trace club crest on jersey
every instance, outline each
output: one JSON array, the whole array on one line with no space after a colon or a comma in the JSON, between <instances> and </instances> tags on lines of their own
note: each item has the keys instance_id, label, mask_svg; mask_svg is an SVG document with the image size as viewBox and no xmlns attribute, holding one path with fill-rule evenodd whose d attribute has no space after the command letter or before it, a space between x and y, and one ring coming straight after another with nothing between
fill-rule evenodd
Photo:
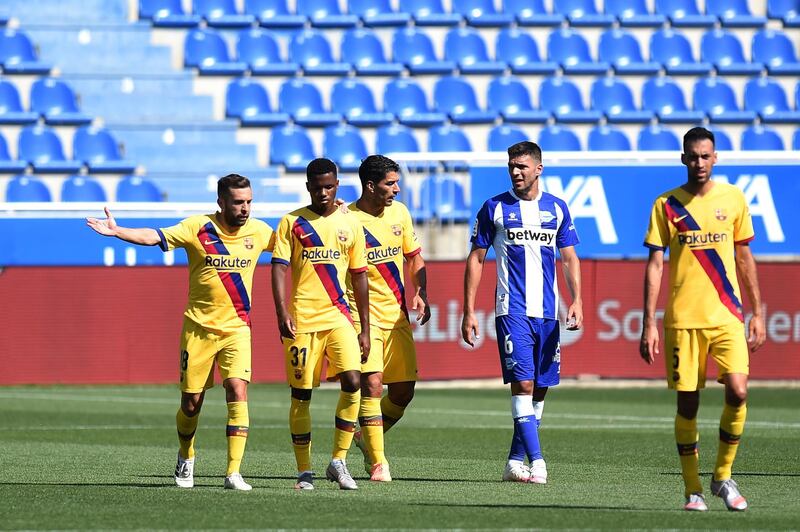
<instances>
[{"instance_id":1,"label":"club crest on jersey","mask_svg":"<svg viewBox=\"0 0 800 532\"><path fill-rule=\"evenodd\" d=\"M245 237L243 240L244 247L249 250L252 250L254 247L254 239L251 237Z\"/></svg>"},{"instance_id":2,"label":"club crest on jersey","mask_svg":"<svg viewBox=\"0 0 800 532\"><path fill-rule=\"evenodd\" d=\"M721 209L715 209L715 216L717 220L723 221L727 219L727 214L725 210L720 208Z\"/></svg>"},{"instance_id":3,"label":"club crest on jersey","mask_svg":"<svg viewBox=\"0 0 800 532\"><path fill-rule=\"evenodd\" d=\"M346 242L349 240L349 236L350 236L349 232L343 229L339 229L338 231L337 229L337 237L340 242Z\"/></svg>"},{"instance_id":4,"label":"club crest on jersey","mask_svg":"<svg viewBox=\"0 0 800 532\"><path fill-rule=\"evenodd\" d=\"M400 236L402 233L402 226L399 224L393 224L391 227L392 233L396 236Z\"/></svg>"},{"instance_id":5,"label":"club crest on jersey","mask_svg":"<svg viewBox=\"0 0 800 532\"><path fill-rule=\"evenodd\" d=\"M555 215L548 211L541 211L540 214L540 221L543 223L547 223L555 219L556 217Z\"/></svg>"},{"instance_id":6,"label":"club crest on jersey","mask_svg":"<svg viewBox=\"0 0 800 532\"><path fill-rule=\"evenodd\" d=\"M295 369L294 372L295 379L298 380L302 379L302 370L298 369Z\"/></svg>"}]
</instances>

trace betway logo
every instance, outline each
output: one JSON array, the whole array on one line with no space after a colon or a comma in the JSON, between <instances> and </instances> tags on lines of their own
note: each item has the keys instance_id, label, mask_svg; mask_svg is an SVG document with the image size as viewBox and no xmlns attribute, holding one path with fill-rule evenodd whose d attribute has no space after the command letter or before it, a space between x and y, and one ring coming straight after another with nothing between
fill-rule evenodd
<instances>
[{"instance_id":1,"label":"betway logo","mask_svg":"<svg viewBox=\"0 0 800 532\"><path fill-rule=\"evenodd\" d=\"M725 242L728 238L727 234L723 233L714 233L710 232L703 234L694 233L680 234L678 236L678 243L681 245L687 245L691 247L696 247L711 244Z\"/></svg>"},{"instance_id":2,"label":"betway logo","mask_svg":"<svg viewBox=\"0 0 800 532\"><path fill-rule=\"evenodd\" d=\"M507 229L506 232L507 239L514 243L518 241L522 241L541 242L549 246L552 244L555 234L555 230L542 230L536 231L528 229Z\"/></svg>"},{"instance_id":3,"label":"betway logo","mask_svg":"<svg viewBox=\"0 0 800 532\"><path fill-rule=\"evenodd\" d=\"M218 270L239 270L248 268L252 263L252 259L244 259L239 257L221 256L213 256L207 255L205 258L205 265L210 266Z\"/></svg>"},{"instance_id":4,"label":"betway logo","mask_svg":"<svg viewBox=\"0 0 800 532\"><path fill-rule=\"evenodd\" d=\"M393 259L395 257L401 253L401 249L398 245L394 247L380 248L371 249L367 251L367 259L369 263L378 263Z\"/></svg>"},{"instance_id":5,"label":"betway logo","mask_svg":"<svg viewBox=\"0 0 800 532\"><path fill-rule=\"evenodd\" d=\"M338 250L322 248L312 248L308 249L303 249L301 253L301 258L305 260L310 260L311 262L315 262L331 260L338 260L341 256L341 252Z\"/></svg>"}]
</instances>

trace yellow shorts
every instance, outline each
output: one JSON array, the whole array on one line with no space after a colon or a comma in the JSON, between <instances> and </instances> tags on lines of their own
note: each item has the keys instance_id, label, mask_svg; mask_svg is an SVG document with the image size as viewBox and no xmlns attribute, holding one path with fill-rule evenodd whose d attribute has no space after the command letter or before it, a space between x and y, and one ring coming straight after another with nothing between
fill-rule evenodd
<instances>
[{"instance_id":1,"label":"yellow shorts","mask_svg":"<svg viewBox=\"0 0 800 532\"><path fill-rule=\"evenodd\" d=\"M665 329L665 358L668 387L679 391L694 391L705 387L707 359L709 355L713 358L719 369L718 381L722 382L722 376L730 373L749 374L749 354L743 324L731 324L720 327L701 329Z\"/></svg>"},{"instance_id":2,"label":"yellow shorts","mask_svg":"<svg viewBox=\"0 0 800 532\"><path fill-rule=\"evenodd\" d=\"M399 382L416 381L418 373L416 351L411 329L409 326L390 329L383 329L379 327L371 326L371 344L370 355L366 363L361 366L361 373L383 372L383 383L387 384Z\"/></svg>"},{"instance_id":3,"label":"yellow shorts","mask_svg":"<svg viewBox=\"0 0 800 532\"><path fill-rule=\"evenodd\" d=\"M350 325L334 329L307 333L297 333L294 339L282 338L285 352L287 382L291 387L301 389L309 389L319 386L323 357L327 358L328 362L327 378L331 379L343 371L359 370L361 354L356 331Z\"/></svg>"},{"instance_id":4,"label":"yellow shorts","mask_svg":"<svg viewBox=\"0 0 800 532\"><path fill-rule=\"evenodd\" d=\"M214 386L214 362L216 361L222 380L237 378L250 382L251 378L251 334L249 328L243 328L233 334L223 335L211 333L190 319L185 317L181 338L180 355L180 387L182 392L199 393Z\"/></svg>"}]
</instances>

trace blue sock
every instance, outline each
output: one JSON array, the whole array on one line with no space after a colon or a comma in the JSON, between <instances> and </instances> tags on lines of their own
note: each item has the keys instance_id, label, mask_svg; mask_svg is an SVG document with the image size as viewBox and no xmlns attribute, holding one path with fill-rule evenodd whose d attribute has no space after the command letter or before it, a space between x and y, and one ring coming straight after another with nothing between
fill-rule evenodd
<instances>
[{"instance_id":1,"label":"blue sock","mask_svg":"<svg viewBox=\"0 0 800 532\"><path fill-rule=\"evenodd\" d=\"M511 447L508 458L509 461L514 460L524 462L525 456L525 450L522 439L519 433L518 428L515 422L513 437Z\"/></svg>"},{"instance_id":2,"label":"blue sock","mask_svg":"<svg viewBox=\"0 0 800 532\"><path fill-rule=\"evenodd\" d=\"M516 452L516 456L522 456L522 450L527 456L530 461L542 458L542 454L538 434L538 424L535 415L531 396L525 395L512 396L512 415L514 419L514 439L512 443L510 456Z\"/></svg>"}]
</instances>

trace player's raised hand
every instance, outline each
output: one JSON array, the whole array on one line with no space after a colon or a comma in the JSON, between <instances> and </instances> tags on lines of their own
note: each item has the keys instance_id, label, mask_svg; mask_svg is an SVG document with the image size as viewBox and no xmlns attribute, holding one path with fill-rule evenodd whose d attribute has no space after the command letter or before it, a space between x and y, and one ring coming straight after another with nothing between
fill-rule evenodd
<instances>
[{"instance_id":1,"label":"player's raised hand","mask_svg":"<svg viewBox=\"0 0 800 532\"><path fill-rule=\"evenodd\" d=\"M370 337L369 330L361 331L358 336L358 340L361 352L361 363L364 364L367 362L370 353L371 347L371 341Z\"/></svg>"},{"instance_id":2,"label":"player's raised hand","mask_svg":"<svg viewBox=\"0 0 800 532\"><path fill-rule=\"evenodd\" d=\"M747 342L751 351L755 352L766 342L766 331L763 319L761 316L753 316L749 321Z\"/></svg>"},{"instance_id":3,"label":"player's raised hand","mask_svg":"<svg viewBox=\"0 0 800 532\"><path fill-rule=\"evenodd\" d=\"M651 324L649 325L645 325L642 332L639 349L640 355L647 364L651 364L655 361L655 356L659 354L659 332L656 324Z\"/></svg>"},{"instance_id":4,"label":"player's raised hand","mask_svg":"<svg viewBox=\"0 0 800 532\"><path fill-rule=\"evenodd\" d=\"M90 217L86 219L87 225L98 233L105 236L115 236L117 225L115 220L108 207L104 207L104 211L107 219L99 219Z\"/></svg>"},{"instance_id":5,"label":"player's raised hand","mask_svg":"<svg viewBox=\"0 0 800 532\"><path fill-rule=\"evenodd\" d=\"M464 313L462 320L461 331L463 341L474 348L474 340L479 338L478 322L474 314L475 313Z\"/></svg>"},{"instance_id":6,"label":"player's raised hand","mask_svg":"<svg viewBox=\"0 0 800 532\"><path fill-rule=\"evenodd\" d=\"M416 321L421 325L423 325L429 321L431 316L431 311L427 300L427 296L425 292L417 292L412 299L411 309L417 312Z\"/></svg>"}]
</instances>

